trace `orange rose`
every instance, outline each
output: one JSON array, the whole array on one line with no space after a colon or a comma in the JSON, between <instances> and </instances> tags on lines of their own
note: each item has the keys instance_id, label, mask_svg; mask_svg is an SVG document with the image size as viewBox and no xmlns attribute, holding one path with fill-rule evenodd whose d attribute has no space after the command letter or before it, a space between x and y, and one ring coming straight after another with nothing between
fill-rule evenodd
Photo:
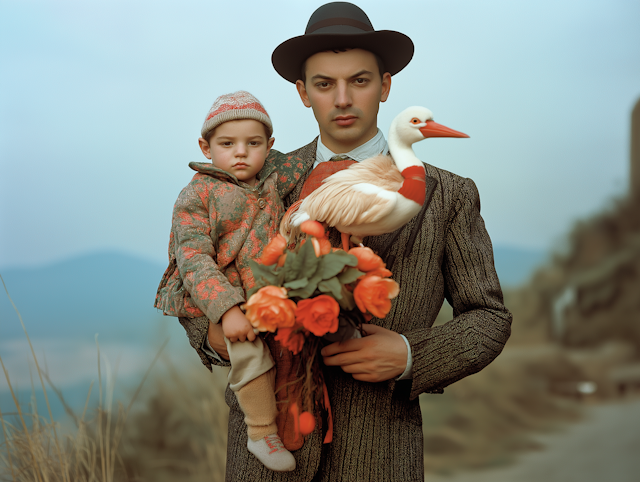
<instances>
[{"instance_id":1,"label":"orange rose","mask_svg":"<svg viewBox=\"0 0 640 482\"><path fill-rule=\"evenodd\" d=\"M301 332L295 332L294 334L295 327L290 328L279 328L275 336L275 340L279 341L281 344L295 355L301 351L304 344L304 334Z\"/></svg>"},{"instance_id":2,"label":"orange rose","mask_svg":"<svg viewBox=\"0 0 640 482\"><path fill-rule=\"evenodd\" d=\"M329 254L332 250L332 248L331 244L329 240L325 238L320 238L322 239L318 239L318 241L320 249L320 254L323 255Z\"/></svg>"},{"instance_id":3,"label":"orange rose","mask_svg":"<svg viewBox=\"0 0 640 482\"><path fill-rule=\"evenodd\" d=\"M263 265L268 266L275 264L283 253L285 249L287 244L285 239L280 233L274 238L272 239L264 249L261 257L261 261Z\"/></svg>"},{"instance_id":4,"label":"orange rose","mask_svg":"<svg viewBox=\"0 0 640 482\"><path fill-rule=\"evenodd\" d=\"M292 327L295 323L296 303L287 298L287 292L285 288L280 288L273 286L267 286L262 288L252 295L245 305L246 309L246 316L252 325L260 331L268 331L273 332L279 328L287 328Z\"/></svg>"},{"instance_id":5,"label":"orange rose","mask_svg":"<svg viewBox=\"0 0 640 482\"><path fill-rule=\"evenodd\" d=\"M328 295L320 295L314 298L304 299L298 302L296 313L296 321L309 331L318 336L322 336L328 333L336 333L339 324L338 317L340 308L336 300Z\"/></svg>"},{"instance_id":6,"label":"orange rose","mask_svg":"<svg viewBox=\"0 0 640 482\"><path fill-rule=\"evenodd\" d=\"M318 238L312 237L311 240L314 250L315 256L318 257L330 253L332 250L331 244L329 240L325 238Z\"/></svg>"},{"instance_id":7,"label":"orange rose","mask_svg":"<svg viewBox=\"0 0 640 482\"><path fill-rule=\"evenodd\" d=\"M392 277L392 272L387 269L384 267L380 267L368 272L364 275L359 278L360 279L364 278L366 276L378 276L382 278Z\"/></svg>"},{"instance_id":8,"label":"orange rose","mask_svg":"<svg viewBox=\"0 0 640 482\"><path fill-rule=\"evenodd\" d=\"M368 312L378 318L384 318L390 310L391 306L391 299L398 295L399 291L399 285L393 280L376 276L366 276L359 281L353 292L355 301L359 309L364 313Z\"/></svg>"},{"instance_id":9,"label":"orange rose","mask_svg":"<svg viewBox=\"0 0 640 482\"><path fill-rule=\"evenodd\" d=\"M372 249L365 247L354 247L347 252L353 255L358 259L358 264L356 268L362 271L367 272L374 270L378 268L384 268L385 264L380 257L375 254Z\"/></svg>"},{"instance_id":10,"label":"orange rose","mask_svg":"<svg viewBox=\"0 0 640 482\"><path fill-rule=\"evenodd\" d=\"M278 262L277 266L280 267L284 266L286 259L286 254L287 253L283 254L278 258Z\"/></svg>"},{"instance_id":11,"label":"orange rose","mask_svg":"<svg viewBox=\"0 0 640 482\"><path fill-rule=\"evenodd\" d=\"M316 238L312 237L311 240L314 250L315 255L316 257L320 257L321 255L321 249L320 244Z\"/></svg>"},{"instance_id":12,"label":"orange rose","mask_svg":"<svg viewBox=\"0 0 640 482\"><path fill-rule=\"evenodd\" d=\"M311 220L306 220L308 221L303 222L300 226L301 231L309 235L313 236L317 238L323 238L325 235L325 231L323 227L319 222Z\"/></svg>"}]
</instances>

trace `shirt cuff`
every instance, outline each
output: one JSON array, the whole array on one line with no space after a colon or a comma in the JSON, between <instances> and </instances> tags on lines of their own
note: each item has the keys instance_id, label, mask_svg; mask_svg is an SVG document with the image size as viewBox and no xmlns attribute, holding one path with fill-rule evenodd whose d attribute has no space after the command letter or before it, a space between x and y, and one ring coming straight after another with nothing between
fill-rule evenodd
<instances>
[{"instance_id":1,"label":"shirt cuff","mask_svg":"<svg viewBox=\"0 0 640 482\"><path fill-rule=\"evenodd\" d=\"M211 346L208 340L208 337L205 336L204 343L203 341L202 349L206 355L216 360L221 363L227 363L227 361L222 359L222 358Z\"/></svg>"},{"instance_id":2,"label":"shirt cuff","mask_svg":"<svg viewBox=\"0 0 640 482\"><path fill-rule=\"evenodd\" d=\"M413 375L413 363L412 356L411 347L407 339L404 335L400 334L405 343L407 347L407 360L406 367L403 373L396 379L397 381L404 380L412 379Z\"/></svg>"}]
</instances>

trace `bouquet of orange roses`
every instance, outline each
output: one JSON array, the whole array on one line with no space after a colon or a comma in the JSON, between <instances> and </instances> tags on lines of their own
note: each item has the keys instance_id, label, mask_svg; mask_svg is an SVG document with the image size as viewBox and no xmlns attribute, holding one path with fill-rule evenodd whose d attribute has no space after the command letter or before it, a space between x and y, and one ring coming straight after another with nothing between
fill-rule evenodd
<instances>
[{"instance_id":1,"label":"bouquet of orange roses","mask_svg":"<svg viewBox=\"0 0 640 482\"><path fill-rule=\"evenodd\" d=\"M315 401L322 403L322 388L324 384L317 360L317 354L323 345L361 336L362 332L362 322L372 317L385 318L391 307L391 301L399 292L398 284L390 278L391 274L380 257L367 247L355 247L347 251L332 247L321 224L315 221L307 221L301 225L301 231L308 236L294 247L288 246L284 237L280 235L273 239L265 249L259 263L250 262L256 285L247 293L248 300L245 306L247 319L258 331L275 333L275 339L295 355L301 353L306 366L300 381L305 385L302 391L306 409L311 410Z\"/></svg>"},{"instance_id":2,"label":"bouquet of orange roses","mask_svg":"<svg viewBox=\"0 0 640 482\"><path fill-rule=\"evenodd\" d=\"M328 342L341 341L352 337L363 321L372 317L385 318L391 307L391 301L399 292L398 284L390 278L391 274L380 257L367 247L356 247L346 251L332 247L321 224L315 221L305 221L300 229L309 236L295 247L289 248L284 237L279 235L271 241L264 251L260 263L250 262L256 285L248 291L248 300L245 306L247 318L256 329L263 332L276 332L276 338L294 354L300 353L305 344L323 336Z\"/></svg>"}]
</instances>

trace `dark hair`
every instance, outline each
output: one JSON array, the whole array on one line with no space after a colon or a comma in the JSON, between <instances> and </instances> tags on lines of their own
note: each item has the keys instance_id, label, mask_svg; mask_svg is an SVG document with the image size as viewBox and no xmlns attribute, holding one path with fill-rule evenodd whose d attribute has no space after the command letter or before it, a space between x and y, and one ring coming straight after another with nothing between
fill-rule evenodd
<instances>
[{"instance_id":1,"label":"dark hair","mask_svg":"<svg viewBox=\"0 0 640 482\"><path fill-rule=\"evenodd\" d=\"M383 60L377 53L371 52L374 56L376 60L381 79L383 75L386 72ZM300 78L306 85L306 64L308 59L305 59L301 66ZM344 47L346 48L339 48L325 51L327 52L331 51L335 53L345 52L354 49L350 48Z\"/></svg>"}]
</instances>

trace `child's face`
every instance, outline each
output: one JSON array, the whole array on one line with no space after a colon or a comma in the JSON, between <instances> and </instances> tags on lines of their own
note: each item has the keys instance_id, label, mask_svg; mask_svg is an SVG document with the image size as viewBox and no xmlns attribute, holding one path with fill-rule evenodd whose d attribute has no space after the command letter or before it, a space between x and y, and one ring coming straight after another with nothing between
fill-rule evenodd
<instances>
[{"instance_id":1,"label":"child's face","mask_svg":"<svg viewBox=\"0 0 640 482\"><path fill-rule=\"evenodd\" d=\"M256 180L256 176L263 166L266 158L274 142L274 138L267 139L264 126L261 122L251 119L245 119L225 122L216 128L208 143L205 139L200 139L200 146L204 155L211 160L214 166L234 175L239 180L254 187Z\"/></svg>"}]
</instances>

